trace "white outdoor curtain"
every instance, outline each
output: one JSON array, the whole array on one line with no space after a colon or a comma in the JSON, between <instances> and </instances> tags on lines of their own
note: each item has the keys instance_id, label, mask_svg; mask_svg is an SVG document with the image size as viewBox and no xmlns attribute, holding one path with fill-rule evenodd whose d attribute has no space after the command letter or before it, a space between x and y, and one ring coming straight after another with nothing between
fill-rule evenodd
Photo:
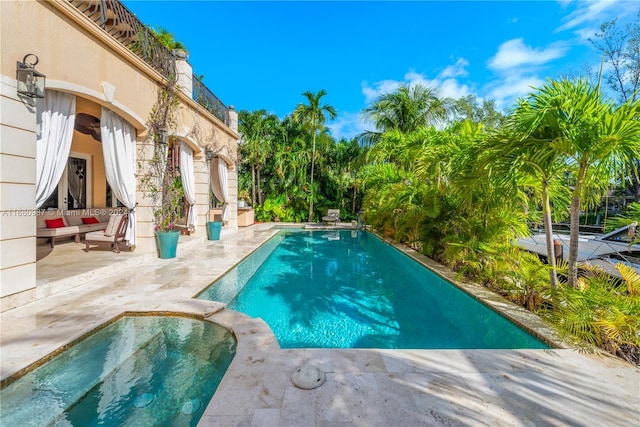
<instances>
[{"instance_id":1,"label":"white outdoor curtain","mask_svg":"<svg viewBox=\"0 0 640 427\"><path fill-rule=\"evenodd\" d=\"M218 166L219 158L215 157L210 164L210 168L209 172L210 176L210 187L212 192L216 199L223 201L223 195L218 175Z\"/></svg>"},{"instance_id":2,"label":"white outdoor curtain","mask_svg":"<svg viewBox=\"0 0 640 427\"><path fill-rule=\"evenodd\" d=\"M225 161L218 157L215 157L211 163L210 170L210 187L215 197L223 203L223 210L222 217L223 223L227 224L229 220L229 208L228 210L229 203L228 188L227 169L227 165Z\"/></svg>"},{"instance_id":3,"label":"white outdoor curtain","mask_svg":"<svg viewBox=\"0 0 640 427\"><path fill-rule=\"evenodd\" d=\"M182 141L180 149L180 172L185 198L189 204L189 208L187 218L187 227L191 230L195 230L197 225L196 205L195 194L195 179L193 159L193 150L186 144Z\"/></svg>"},{"instance_id":4,"label":"white outdoor curtain","mask_svg":"<svg viewBox=\"0 0 640 427\"><path fill-rule=\"evenodd\" d=\"M37 122L38 128L36 150L36 208L40 207L54 191L57 186L64 171L69 156L75 122L76 97L62 92L47 90L45 99L39 99L37 103Z\"/></svg>"},{"instance_id":5,"label":"white outdoor curtain","mask_svg":"<svg viewBox=\"0 0 640 427\"><path fill-rule=\"evenodd\" d=\"M117 199L129 209L129 216L125 238L130 246L135 246L137 234L135 209L136 205L136 178L135 174L136 156L135 128L129 124L122 118L107 108L102 107L101 118L101 131L102 147L107 181Z\"/></svg>"}]
</instances>

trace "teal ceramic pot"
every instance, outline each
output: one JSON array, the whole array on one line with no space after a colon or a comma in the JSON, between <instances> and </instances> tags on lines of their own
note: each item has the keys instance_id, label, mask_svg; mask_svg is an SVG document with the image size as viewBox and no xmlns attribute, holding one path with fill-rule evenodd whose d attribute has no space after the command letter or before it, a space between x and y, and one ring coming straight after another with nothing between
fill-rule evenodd
<instances>
[{"instance_id":1,"label":"teal ceramic pot","mask_svg":"<svg viewBox=\"0 0 640 427\"><path fill-rule=\"evenodd\" d=\"M180 235L180 231L171 231L167 232L156 232L156 238L160 259L166 259L175 258L177 249L178 241Z\"/></svg>"}]
</instances>

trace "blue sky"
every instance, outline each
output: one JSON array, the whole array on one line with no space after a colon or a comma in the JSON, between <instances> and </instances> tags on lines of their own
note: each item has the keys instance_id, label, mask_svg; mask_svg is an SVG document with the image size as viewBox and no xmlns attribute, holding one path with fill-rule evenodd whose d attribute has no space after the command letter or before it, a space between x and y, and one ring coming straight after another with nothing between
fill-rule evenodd
<instances>
[{"instance_id":1,"label":"blue sky","mask_svg":"<svg viewBox=\"0 0 640 427\"><path fill-rule=\"evenodd\" d=\"M292 112L296 105L304 100L301 93L326 89L328 95L323 99L337 110L338 117L328 124L334 137L351 137L371 127L361 121L360 112L382 93L393 91L403 84L420 83L438 88L440 96L456 98L472 94L481 99L493 99L501 109L509 108L517 97L525 95L548 78L584 74L587 65L597 69L600 63L599 53L589 42L602 23L617 17L619 25L636 19L640 7L637 1L421 1L399 2L365 1L348 2L332 1L252 1L162 1L124 0L123 2L143 23L166 28L188 48L195 75L204 75L204 82L226 105L233 104L237 110L265 109L282 117Z\"/></svg>"}]
</instances>

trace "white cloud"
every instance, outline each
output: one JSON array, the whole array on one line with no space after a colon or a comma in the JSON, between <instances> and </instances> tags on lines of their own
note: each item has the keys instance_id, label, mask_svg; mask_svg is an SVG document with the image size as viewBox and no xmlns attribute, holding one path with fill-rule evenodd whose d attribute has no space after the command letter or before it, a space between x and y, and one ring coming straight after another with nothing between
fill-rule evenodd
<instances>
[{"instance_id":1,"label":"white cloud","mask_svg":"<svg viewBox=\"0 0 640 427\"><path fill-rule=\"evenodd\" d=\"M337 141L343 138L350 139L372 127L366 125L362 118L360 113L340 112L336 120L326 125L330 130L332 135Z\"/></svg>"},{"instance_id":2,"label":"white cloud","mask_svg":"<svg viewBox=\"0 0 640 427\"><path fill-rule=\"evenodd\" d=\"M577 2L578 6L576 10L571 13L565 18L566 22L556 29L556 32L565 30L572 29L584 23L596 21L600 22L605 20L613 14L607 13L615 8L613 16L619 15L621 11L627 11L624 14L628 12L629 7L628 6L635 2L619 2L608 0L597 0L599 1Z\"/></svg>"},{"instance_id":3,"label":"white cloud","mask_svg":"<svg viewBox=\"0 0 640 427\"><path fill-rule=\"evenodd\" d=\"M446 67L433 79L427 78L424 74L418 73L414 70L410 70L404 75L402 80L385 80L371 84L367 82L362 82L362 92L365 97L365 103L368 105L381 95L393 92L403 85L413 86L419 84L428 87L436 88L439 97L448 97L456 99L467 95L471 92L468 86L459 82L458 78L468 76L468 71L464 68L470 64L465 58L458 58L454 64Z\"/></svg>"},{"instance_id":4,"label":"white cloud","mask_svg":"<svg viewBox=\"0 0 640 427\"><path fill-rule=\"evenodd\" d=\"M445 68L439 75L441 77L464 77L468 76L468 72L465 68L470 64L467 60L463 58L459 58L454 65L451 65Z\"/></svg>"},{"instance_id":5,"label":"white cloud","mask_svg":"<svg viewBox=\"0 0 640 427\"><path fill-rule=\"evenodd\" d=\"M496 106L500 109L505 109L513 106L516 99L526 95L534 91L534 88L539 88L545 84L545 81L536 74L523 75L515 73L496 80L488 84L484 89L486 94L486 98L495 100Z\"/></svg>"},{"instance_id":6,"label":"white cloud","mask_svg":"<svg viewBox=\"0 0 640 427\"><path fill-rule=\"evenodd\" d=\"M500 71L525 65L540 65L561 57L564 55L567 49L557 45L554 47L548 47L544 49L535 48L525 45L523 39L517 38L505 42L500 45L495 56L490 59L488 64L489 68Z\"/></svg>"},{"instance_id":7,"label":"white cloud","mask_svg":"<svg viewBox=\"0 0 640 427\"><path fill-rule=\"evenodd\" d=\"M486 98L495 100L498 109L506 109L513 106L517 98L524 96L532 92L534 87L541 87L546 81L537 74L543 67L551 62L564 56L568 49L567 45L557 42L543 48L529 46L525 44L523 39L517 38L505 42L500 45L497 52L488 62L488 66L495 74L493 79L483 87L483 92Z\"/></svg>"},{"instance_id":8,"label":"white cloud","mask_svg":"<svg viewBox=\"0 0 640 427\"><path fill-rule=\"evenodd\" d=\"M439 92L439 96L448 98L457 99L466 96L470 94L470 89L466 84L462 84L458 81L454 79L447 79L438 84Z\"/></svg>"},{"instance_id":9,"label":"white cloud","mask_svg":"<svg viewBox=\"0 0 640 427\"><path fill-rule=\"evenodd\" d=\"M583 27L585 28L575 30L574 32L582 42L590 43L589 40L595 38L595 34L600 31L599 28L593 27Z\"/></svg>"},{"instance_id":10,"label":"white cloud","mask_svg":"<svg viewBox=\"0 0 640 427\"><path fill-rule=\"evenodd\" d=\"M384 80L379 82L374 83L372 87L368 86L367 82L362 82L362 91L365 97L365 101L368 105L370 103L382 94L391 93L398 89L401 86L402 82L391 80Z\"/></svg>"}]
</instances>

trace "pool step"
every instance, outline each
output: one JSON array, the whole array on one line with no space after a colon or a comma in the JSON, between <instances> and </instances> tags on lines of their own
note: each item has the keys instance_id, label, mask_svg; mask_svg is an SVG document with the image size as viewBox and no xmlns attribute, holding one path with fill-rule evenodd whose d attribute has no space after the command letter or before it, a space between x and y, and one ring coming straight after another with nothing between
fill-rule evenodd
<instances>
[{"instance_id":1,"label":"pool step","mask_svg":"<svg viewBox=\"0 0 640 427\"><path fill-rule=\"evenodd\" d=\"M121 396L127 394L141 382L145 382L152 377L154 367L157 363L157 358L161 360L166 358L166 346L164 334L162 332L158 332L145 342L113 366L93 384L80 396L60 414L57 421L68 417L76 407L89 398L96 389L100 388L101 394L104 395L107 391L115 394L109 398L105 396L105 401L109 401L118 398L118 394ZM73 426L78 424L72 422ZM122 385L127 385L124 389ZM96 402L97 407L100 402ZM99 400L103 399L98 396Z\"/></svg>"},{"instance_id":2,"label":"pool step","mask_svg":"<svg viewBox=\"0 0 640 427\"><path fill-rule=\"evenodd\" d=\"M66 417L68 412L101 383L105 381L133 359L140 359L139 353L144 352L152 356L162 350L164 343L164 336L162 332L155 333L130 352L123 351L127 337L136 336L130 330L124 329L114 339L91 343L86 350L81 346L85 341L69 349L37 370L27 374L35 376L28 386L14 390L11 394L3 396L4 403L15 402L20 404L12 408L10 419L2 419L9 425L27 425L34 422L38 425L57 425ZM115 358L111 366L106 367L104 361L106 354ZM91 368L98 360L103 362L100 367ZM35 419L33 408L42 408L37 414ZM21 408L25 408L26 413L21 412ZM97 372L100 368L103 372Z\"/></svg>"}]
</instances>

